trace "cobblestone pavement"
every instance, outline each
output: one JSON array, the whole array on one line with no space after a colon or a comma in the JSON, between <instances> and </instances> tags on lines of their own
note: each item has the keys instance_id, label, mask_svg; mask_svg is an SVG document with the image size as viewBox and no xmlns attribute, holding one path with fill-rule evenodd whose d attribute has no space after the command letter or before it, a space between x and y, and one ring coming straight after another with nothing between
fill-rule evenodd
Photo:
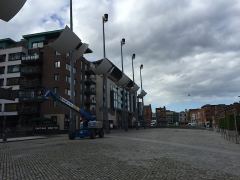
<instances>
[{"instance_id":1,"label":"cobblestone pavement","mask_svg":"<svg viewBox=\"0 0 240 180\"><path fill-rule=\"evenodd\" d=\"M145 130L132 130L128 132L123 132L117 131L113 132L102 139L96 139L92 140L88 139L71 141L67 139L66 135L57 136L45 139L0 144L0 179L28 180L29 179L55 179L59 180L74 179L94 179L103 180L134 179L138 180L143 179L175 179L179 180L212 179L240 180L240 146L229 142L220 137L219 133L203 130L171 129L147 129Z\"/></svg>"}]
</instances>

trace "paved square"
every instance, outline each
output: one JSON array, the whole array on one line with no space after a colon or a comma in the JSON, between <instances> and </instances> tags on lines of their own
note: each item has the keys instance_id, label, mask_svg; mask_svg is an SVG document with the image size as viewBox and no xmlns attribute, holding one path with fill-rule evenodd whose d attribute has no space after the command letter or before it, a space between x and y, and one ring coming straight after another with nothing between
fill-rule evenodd
<instances>
[{"instance_id":1,"label":"paved square","mask_svg":"<svg viewBox=\"0 0 240 180\"><path fill-rule=\"evenodd\" d=\"M67 139L66 135L57 136L46 139L32 140L19 142L5 143L7 144L0 143L0 179L12 179L17 180L21 179L25 180L30 179L90 179L107 179L111 180L116 179L137 179L181 179L185 180L202 179L228 179L240 180L240 146L226 141L218 133L204 130L168 129L147 129L145 130L132 130L128 132L115 131L102 139L96 139L92 140L88 139L71 141Z\"/></svg>"}]
</instances>

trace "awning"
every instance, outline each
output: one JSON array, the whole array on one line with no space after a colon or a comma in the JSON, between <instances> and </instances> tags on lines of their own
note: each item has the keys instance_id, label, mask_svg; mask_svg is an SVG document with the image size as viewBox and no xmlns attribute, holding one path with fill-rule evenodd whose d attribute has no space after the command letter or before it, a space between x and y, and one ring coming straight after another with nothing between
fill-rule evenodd
<instances>
[{"instance_id":1,"label":"awning","mask_svg":"<svg viewBox=\"0 0 240 180\"><path fill-rule=\"evenodd\" d=\"M24 5L26 1L27 0L0 0L0 19L1 19L7 22L13 18L21 9Z\"/></svg>"}]
</instances>

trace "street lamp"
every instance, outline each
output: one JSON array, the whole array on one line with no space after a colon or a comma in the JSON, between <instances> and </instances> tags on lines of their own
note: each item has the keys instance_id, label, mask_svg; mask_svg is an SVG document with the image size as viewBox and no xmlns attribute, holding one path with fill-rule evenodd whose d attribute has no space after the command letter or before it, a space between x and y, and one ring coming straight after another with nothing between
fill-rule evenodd
<instances>
[{"instance_id":1,"label":"street lamp","mask_svg":"<svg viewBox=\"0 0 240 180\"><path fill-rule=\"evenodd\" d=\"M132 56L132 70L133 78L133 82L135 82L134 77L134 71L133 60L134 60L136 55L134 53Z\"/></svg>"},{"instance_id":2,"label":"street lamp","mask_svg":"<svg viewBox=\"0 0 240 180\"><path fill-rule=\"evenodd\" d=\"M123 86L123 94L122 92L123 98L123 103L122 101L123 105L123 113L122 115L123 119L122 117L123 121L121 121L125 124L123 125L126 132L128 130L126 116L126 111L125 113L126 109L125 96L125 90ZM120 41L121 45L121 61L122 69L122 73L124 73L123 62L123 52L122 48L124 44L125 46L125 38L122 38L121 43Z\"/></svg>"},{"instance_id":3,"label":"street lamp","mask_svg":"<svg viewBox=\"0 0 240 180\"><path fill-rule=\"evenodd\" d=\"M123 62L123 53L122 48L124 44L125 46L125 38L122 38L121 43L121 61L122 69L122 73L124 73Z\"/></svg>"},{"instance_id":4,"label":"street lamp","mask_svg":"<svg viewBox=\"0 0 240 180\"><path fill-rule=\"evenodd\" d=\"M142 96L142 119L144 128L145 128L144 115L144 96ZM141 64L140 67L140 74L141 88L141 95L143 91L142 84L142 73L141 72L143 68L143 64Z\"/></svg>"},{"instance_id":5,"label":"street lamp","mask_svg":"<svg viewBox=\"0 0 240 180\"><path fill-rule=\"evenodd\" d=\"M74 74L73 70L74 68L73 51L71 51L70 53L69 51L70 59L70 99L74 105L75 102L74 93ZM75 137L76 124L76 120L74 116L74 112L71 108L70 111L70 118L69 135L69 139L74 139ZM70 0L70 28L73 32L73 21L72 4L72 0Z\"/></svg>"},{"instance_id":6,"label":"street lamp","mask_svg":"<svg viewBox=\"0 0 240 180\"><path fill-rule=\"evenodd\" d=\"M108 14L104 14L103 18L102 16L103 30L103 55L105 59L106 57L105 44L105 28L104 24L108 21Z\"/></svg>"},{"instance_id":7,"label":"street lamp","mask_svg":"<svg viewBox=\"0 0 240 180\"><path fill-rule=\"evenodd\" d=\"M103 73L103 119L104 127L106 131L106 133L109 133L109 126L108 115L107 94L107 80L106 73ZM105 28L104 24L108 21L108 14L104 14L102 18L103 30L103 55L104 59L106 58L105 43Z\"/></svg>"}]
</instances>

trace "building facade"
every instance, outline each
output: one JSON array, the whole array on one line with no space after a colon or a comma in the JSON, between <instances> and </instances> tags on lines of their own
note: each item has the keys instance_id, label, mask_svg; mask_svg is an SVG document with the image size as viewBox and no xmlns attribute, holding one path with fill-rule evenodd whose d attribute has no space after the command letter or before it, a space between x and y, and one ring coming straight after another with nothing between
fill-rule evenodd
<instances>
[{"instance_id":1,"label":"building facade","mask_svg":"<svg viewBox=\"0 0 240 180\"><path fill-rule=\"evenodd\" d=\"M147 105L145 105L144 108L144 121L146 122L146 126L149 127L151 126L152 118L152 111L151 104Z\"/></svg>"},{"instance_id":2,"label":"building facade","mask_svg":"<svg viewBox=\"0 0 240 180\"><path fill-rule=\"evenodd\" d=\"M0 80L2 88L8 88L10 87L18 93L18 98L12 101L2 99L0 100L1 112L0 116L1 124L2 125L4 121L6 127L10 128L13 131L20 130L30 130L44 118L48 119L49 123L57 124L61 130L67 130L69 125L69 110L51 99L45 100L42 93L46 90L51 90L61 96L69 100L70 98L70 61L69 54L60 54L50 47L49 44L58 38L62 30L55 31L45 32L33 34L24 35L22 40L20 42L16 42L10 39L6 39L0 40ZM89 75L85 71L88 65L83 57L80 59L75 61L74 70L75 100L75 104L79 106L83 105L83 98L85 98L85 107L92 111L96 110L87 104L87 99L94 89L93 90L89 84ZM79 115L76 113L77 127L80 119ZM92 52L88 48L87 52Z\"/></svg>"}]
</instances>

